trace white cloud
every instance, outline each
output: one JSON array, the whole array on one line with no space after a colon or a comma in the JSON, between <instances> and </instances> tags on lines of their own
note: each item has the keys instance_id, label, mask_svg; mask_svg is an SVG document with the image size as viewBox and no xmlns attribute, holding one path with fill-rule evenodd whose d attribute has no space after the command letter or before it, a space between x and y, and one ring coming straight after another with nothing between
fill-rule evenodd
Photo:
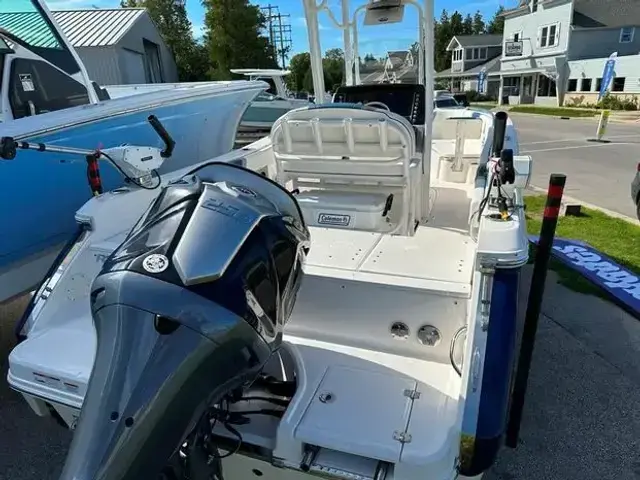
<instances>
[{"instance_id":1,"label":"white cloud","mask_svg":"<svg viewBox=\"0 0 640 480\"><path fill-rule=\"evenodd\" d=\"M307 24L306 19L305 17L297 17L294 22L294 26L297 26L296 25L300 27L307 28ZM320 31L329 30L329 27L326 26L320 23L319 24L319 29Z\"/></svg>"}]
</instances>

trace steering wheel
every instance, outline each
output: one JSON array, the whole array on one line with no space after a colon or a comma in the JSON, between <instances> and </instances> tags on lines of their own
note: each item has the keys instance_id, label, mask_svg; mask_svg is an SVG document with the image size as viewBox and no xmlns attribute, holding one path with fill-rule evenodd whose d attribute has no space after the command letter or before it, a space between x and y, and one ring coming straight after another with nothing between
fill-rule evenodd
<instances>
[{"instance_id":1,"label":"steering wheel","mask_svg":"<svg viewBox=\"0 0 640 480\"><path fill-rule=\"evenodd\" d=\"M371 106L371 107L384 109L385 110L391 112L391 110L389 106L382 102L378 101L372 101L367 103L363 106L367 107Z\"/></svg>"}]
</instances>

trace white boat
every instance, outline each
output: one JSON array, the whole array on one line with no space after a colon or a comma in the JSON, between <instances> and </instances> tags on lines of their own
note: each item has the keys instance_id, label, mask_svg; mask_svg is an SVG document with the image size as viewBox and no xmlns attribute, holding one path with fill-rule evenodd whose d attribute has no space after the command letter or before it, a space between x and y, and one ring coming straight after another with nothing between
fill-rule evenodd
<instances>
[{"instance_id":1,"label":"white boat","mask_svg":"<svg viewBox=\"0 0 640 480\"><path fill-rule=\"evenodd\" d=\"M111 147L123 144L157 145L158 137L145 120L153 113L171 131L177 142L171 161L165 162L162 172L176 170L230 151L242 115L254 97L267 87L263 82L215 82L192 84L171 84L162 89L146 88L127 98L109 98L108 92L90 80L81 61L42 0L15 0L0 3L0 55L4 64L1 76L0 136L35 143L59 144L81 148ZM71 237L75 228L72 214L92 196L86 180L86 165L83 159L62 154L43 157L33 151L27 151L16 161L0 161L0 203L14 207L1 209L0 222L11 234L0 239L0 302L35 288L62 247ZM110 190L122 186L122 175L106 164L101 172L104 189Z\"/></svg>"},{"instance_id":2,"label":"white boat","mask_svg":"<svg viewBox=\"0 0 640 480\"><path fill-rule=\"evenodd\" d=\"M352 85L353 77L335 93L334 103L291 110L275 122L269 136L244 149L214 160L239 161L292 190L312 237L304 279L278 351L263 369L271 377L238 389L221 421L214 405L212 423L206 423L206 446L225 455L206 454L200 475L208 470L227 480L255 478L302 480L314 475L338 479L405 480L478 478L494 463L505 427L514 354L519 271L529 257L522 195L530 177L531 158L518 153L518 139L512 123L505 114L448 109L433 112L433 76L422 74L422 84ZM122 445L138 436L118 436L139 423L160 431L176 418L140 410L125 419L117 413L132 408L133 392L155 400L139 405L169 405L181 391L171 370L156 374L167 381L162 392L145 384L123 383L119 392L100 384L106 371L121 375L113 365L137 367L145 360L145 379L154 376L153 365L132 336L130 349L113 337L113 349L94 367L96 340L90 297L93 280L157 195L157 191L128 188L93 198L77 212L80 236L36 293L21 325L21 341L10 354L8 381L40 416L52 415L67 427L78 428L64 479L74 478L74 457L96 466L102 460L84 455L95 445ZM405 5L419 6L421 48L433 44L433 3L384 1L372 1L365 14L378 20L400 16ZM318 21L316 0L304 0L316 97L321 99L324 91ZM218 259L217 247L239 252L239 245L211 237L210 259ZM205 162L189 170L205 179L217 177L217 165ZM158 472L165 459L137 456L134 460ZM163 175L163 181L191 182L187 169ZM255 194L247 186L230 184L241 195ZM343 24L350 24L348 0L344 0ZM180 445L184 437L163 439L164 444ZM432 55L426 55L426 72L432 72ZM136 452L149 449L137 439ZM192 416L184 408L175 415ZM179 455L195 455L196 447ZM382 102L393 97L393 106ZM224 368L236 368L232 360Z\"/></svg>"},{"instance_id":3,"label":"white boat","mask_svg":"<svg viewBox=\"0 0 640 480\"><path fill-rule=\"evenodd\" d=\"M243 75L254 81L260 80L267 82L270 86L268 90L258 95L242 117L241 124L241 130L250 131L269 131L276 120L289 111L298 108L304 107L310 104L309 100L291 98L284 82L284 77L291 73L285 70L267 69L231 69L231 73L239 75Z\"/></svg>"}]
</instances>

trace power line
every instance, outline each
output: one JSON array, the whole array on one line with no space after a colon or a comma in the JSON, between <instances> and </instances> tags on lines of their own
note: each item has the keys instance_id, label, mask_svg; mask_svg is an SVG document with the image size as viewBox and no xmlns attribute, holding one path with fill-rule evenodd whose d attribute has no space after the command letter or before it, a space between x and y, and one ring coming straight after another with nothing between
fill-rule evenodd
<instances>
[{"instance_id":1,"label":"power line","mask_svg":"<svg viewBox=\"0 0 640 480\"><path fill-rule=\"evenodd\" d=\"M285 69L288 62L289 54L292 47L292 28L290 22L290 15L282 15L278 6L269 4L265 7L260 8L265 16L270 44L276 49L276 55L282 69Z\"/></svg>"}]
</instances>

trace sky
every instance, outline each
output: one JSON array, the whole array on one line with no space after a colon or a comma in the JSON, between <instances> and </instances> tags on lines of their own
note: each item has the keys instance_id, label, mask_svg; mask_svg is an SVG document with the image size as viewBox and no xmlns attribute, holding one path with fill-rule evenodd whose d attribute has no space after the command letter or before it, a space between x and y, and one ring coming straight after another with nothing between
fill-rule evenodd
<instances>
[{"instance_id":1,"label":"sky","mask_svg":"<svg viewBox=\"0 0 640 480\"><path fill-rule=\"evenodd\" d=\"M372 53L377 56L382 55L385 51L407 49L417 38L417 16L415 7L408 6L402 23L391 25L359 28L359 53L362 57L367 53ZM270 4L278 7L282 15L290 15L287 19L292 27L292 54L308 50L307 30L301 0L251 0L254 4L264 7ZM484 16L486 22L491 18L499 6L511 7L517 0L435 0L435 16L439 18L441 10L445 9L451 12L458 10L464 15L468 13L473 15L478 9ZM50 10L82 8L111 8L119 6L119 0L45 0ZM343 44L341 31L333 27L326 13L321 13L319 17L322 49L342 48ZM203 30L204 10L199 0L186 0L187 9L196 37L200 36ZM338 20L341 19L340 0L328 0ZM351 11L363 4L366 0L350 0ZM359 15L361 27L363 14Z\"/></svg>"}]
</instances>

